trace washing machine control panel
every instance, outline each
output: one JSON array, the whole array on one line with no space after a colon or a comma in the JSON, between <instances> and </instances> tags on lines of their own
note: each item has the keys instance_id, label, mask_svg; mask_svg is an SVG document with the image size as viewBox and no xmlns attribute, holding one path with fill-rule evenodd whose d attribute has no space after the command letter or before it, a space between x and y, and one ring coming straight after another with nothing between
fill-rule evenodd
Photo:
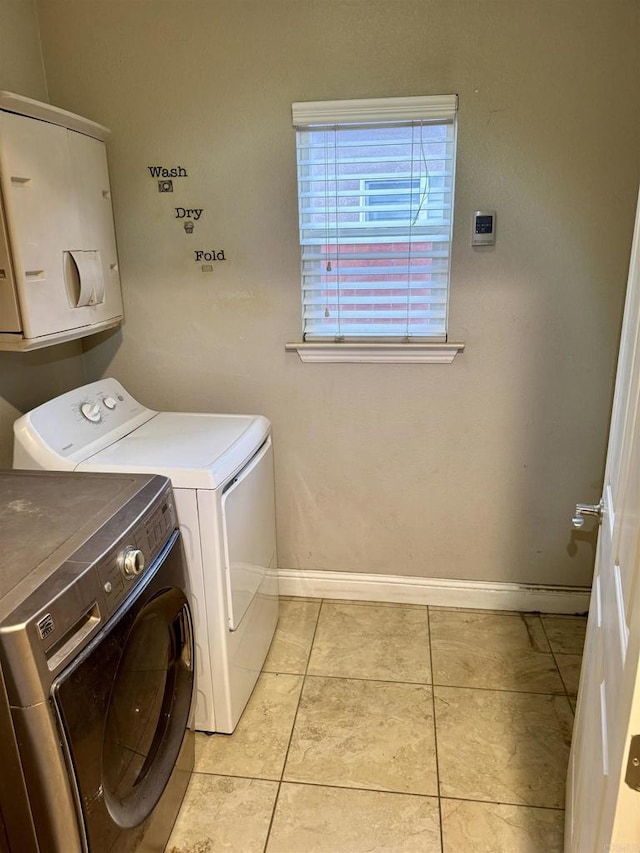
<instances>
[{"instance_id":1,"label":"washing machine control panel","mask_svg":"<svg viewBox=\"0 0 640 853\"><path fill-rule=\"evenodd\" d=\"M105 393L104 391L99 391L96 395L81 402L79 408L80 414L87 420L92 423L100 423L104 417L118 408L118 406L123 404L128 405L122 394L118 395L120 402L115 397ZM73 409L76 404L72 404L71 408L73 412Z\"/></svg>"},{"instance_id":2,"label":"washing machine control panel","mask_svg":"<svg viewBox=\"0 0 640 853\"><path fill-rule=\"evenodd\" d=\"M103 591L111 612L118 606L121 600L145 573L159 554L172 532L178 526L173 496L169 489L162 501L153 508L141 521L112 558L104 563L99 570Z\"/></svg>"},{"instance_id":3,"label":"washing machine control panel","mask_svg":"<svg viewBox=\"0 0 640 853\"><path fill-rule=\"evenodd\" d=\"M15 436L16 467L53 469L72 468L79 462L99 451L154 416L156 412L148 409L137 401L114 379L107 378L75 389L49 401L27 413L17 420L14 428ZM61 465L65 460L71 465Z\"/></svg>"},{"instance_id":4,"label":"washing machine control panel","mask_svg":"<svg viewBox=\"0 0 640 853\"><path fill-rule=\"evenodd\" d=\"M95 403L89 402L85 402L81 404L80 411L83 417L93 423L97 423L101 421L102 417L99 406Z\"/></svg>"},{"instance_id":5,"label":"washing machine control panel","mask_svg":"<svg viewBox=\"0 0 640 853\"><path fill-rule=\"evenodd\" d=\"M144 552L140 549L129 546L123 551L118 560L121 571L125 578L129 580L141 574L145 567L145 561Z\"/></svg>"}]
</instances>

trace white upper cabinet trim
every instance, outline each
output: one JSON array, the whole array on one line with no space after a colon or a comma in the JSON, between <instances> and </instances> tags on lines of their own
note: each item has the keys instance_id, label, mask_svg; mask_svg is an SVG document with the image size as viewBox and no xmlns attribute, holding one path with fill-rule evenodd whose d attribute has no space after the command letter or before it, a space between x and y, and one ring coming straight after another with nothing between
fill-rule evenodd
<instances>
[{"instance_id":1,"label":"white upper cabinet trim","mask_svg":"<svg viewBox=\"0 0 640 853\"><path fill-rule=\"evenodd\" d=\"M38 119L70 129L104 142L110 135L109 129L95 122L62 109L7 91L0 91L0 109L28 117Z\"/></svg>"}]
</instances>

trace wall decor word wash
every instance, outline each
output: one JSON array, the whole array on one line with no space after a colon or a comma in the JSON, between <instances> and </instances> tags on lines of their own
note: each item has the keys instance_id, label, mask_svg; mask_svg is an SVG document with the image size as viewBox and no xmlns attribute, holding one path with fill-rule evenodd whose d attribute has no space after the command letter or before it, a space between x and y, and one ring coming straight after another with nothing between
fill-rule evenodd
<instances>
[{"instance_id":1,"label":"wall decor word wash","mask_svg":"<svg viewBox=\"0 0 640 853\"><path fill-rule=\"evenodd\" d=\"M164 193L174 192L174 179L188 178L187 169L181 165L168 167L161 165L148 165L147 169L151 177L157 181L159 192ZM195 229L195 223L199 221L205 208L188 208L177 206L174 210L174 218L180 220L187 235L193 234ZM201 268L203 272L213 272L213 261L226 261L224 249L212 249L210 250L194 250L194 262L203 264Z\"/></svg>"}]
</instances>

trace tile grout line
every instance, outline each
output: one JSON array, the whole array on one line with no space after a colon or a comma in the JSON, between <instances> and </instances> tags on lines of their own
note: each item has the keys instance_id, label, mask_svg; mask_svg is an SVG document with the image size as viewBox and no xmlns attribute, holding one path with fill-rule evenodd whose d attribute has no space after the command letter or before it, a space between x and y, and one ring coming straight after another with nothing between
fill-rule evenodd
<instances>
[{"instance_id":1,"label":"tile grout line","mask_svg":"<svg viewBox=\"0 0 640 853\"><path fill-rule=\"evenodd\" d=\"M441 797L435 695L435 687L449 687L459 690L466 690L547 696L553 697L564 695L570 703L570 698L567 686L562 676L556 655L539 614L530 614L538 617L563 689L561 693L545 692L499 688L473 687L468 685L434 684L434 670L431 625L431 608L426 606L429 652L430 671L431 678L430 682L411 682L386 679L365 678L347 675L326 675L309 673L310 661L318 631L320 619L326 604L336 603L332 600L320 599L316 618L303 672L287 673L275 670L273 674L294 675L302 675L302 682L279 778L265 781L273 781L278 784L263 848L263 853L267 853L272 829L293 737L301 704L302 695L308 679L318 678L399 684L411 686L430 686L432 691L435 763L436 767L437 793L440 833L440 851L444 853L444 844L442 799L483 804L490 803L518 808L535 808L563 812L561 807L536 805L498 800L478 800L457 796ZM312 787L324 787L339 790L357 790L403 796L421 797L433 800L434 795L413 792L348 786L292 779L296 784ZM218 775L229 775L233 778L256 778L254 777L235 777L231 774L214 774Z\"/></svg>"},{"instance_id":2,"label":"tile grout line","mask_svg":"<svg viewBox=\"0 0 640 853\"><path fill-rule=\"evenodd\" d=\"M320 616L322 610L323 600L321 600L308 653L306 662L302 676L302 683L298 699L288 740L281 771L280 777L277 781L278 786L274 800L271 817L265 838L263 849L263 853L266 853L268 846L279 798L289 752L304 688L310 659L318 627Z\"/></svg>"},{"instance_id":3,"label":"tile grout line","mask_svg":"<svg viewBox=\"0 0 640 853\"><path fill-rule=\"evenodd\" d=\"M431 636L430 610L427 606L427 628L429 648L429 658L431 682L433 721L433 734L435 755L436 777L436 783L438 810L440 833L440 847L441 853L444 853L444 837L442 811L441 793L440 788L440 774L438 752L437 727L436 715L433 659L433 654Z\"/></svg>"},{"instance_id":4,"label":"tile grout line","mask_svg":"<svg viewBox=\"0 0 640 853\"><path fill-rule=\"evenodd\" d=\"M340 785L334 783L316 782L305 780L291 780L290 784L316 788L327 788L340 791L354 791L403 797L413 797L421 799L434 800L439 799L473 803L484 805L502 805L515 808L534 809L556 812L565 812L565 807L541 805L503 800L480 799L451 795L441 797L433 794L426 794L409 791L401 791L383 788L368 788L356 786ZM265 777L246 776L227 773L211 773L199 771L192 775L215 776L222 778L241 779L248 781L257 781L277 784L278 780Z\"/></svg>"},{"instance_id":5,"label":"tile grout line","mask_svg":"<svg viewBox=\"0 0 640 853\"><path fill-rule=\"evenodd\" d=\"M566 697L575 718L575 712L571 703L571 698L557 660L556 653L550 640L541 614L537 617L539 618L543 633L548 644L557 670L562 684L564 688Z\"/></svg>"},{"instance_id":6,"label":"tile grout line","mask_svg":"<svg viewBox=\"0 0 640 853\"><path fill-rule=\"evenodd\" d=\"M520 690L509 688L483 687L472 685L468 685L444 683L434 683L430 681L420 682L373 678L366 678L361 676L345 675L332 675L321 673L308 673L307 677L312 679L316 678L380 683L385 684L394 684L418 687L430 687L451 688L457 690L469 690L496 693L504 693L521 695L566 697L566 687L562 681L562 691L556 693L548 691ZM300 673L287 673L295 675Z\"/></svg>"},{"instance_id":7,"label":"tile grout line","mask_svg":"<svg viewBox=\"0 0 640 853\"><path fill-rule=\"evenodd\" d=\"M556 697L565 696L570 705L572 699L559 666L558 659L563 653L556 652L551 642L541 614L516 614L538 618L564 692L543 692L510 688L493 688L451 684L434 684L434 659L432 641L431 610L438 612L444 608L425 607L429 648L430 680L417 682L344 675L309 674L310 662L319 629L319 621L326 607L336 603L333 599L316 599L318 606L316 617L310 619L312 631L307 635L308 649L305 662L301 661L298 671L289 673L279 669L262 671L269 674L301 677L300 691L296 704L280 773L271 778L256 776L244 776L232 773L220 773L194 770L194 775L213 776L260 781L275 783L274 800L261 853L267 853L282 785L286 781L310 788L329 788L338 791L358 791L388 795L408 796L431 800L437 799L440 830L440 853L444 853L443 810L443 800L482 805L501 805L518 809L540 809L552 812L564 812L563 807L539 805L496 799L478 799L462 796L445 796L441 795L435 692L436 687L460 690ZM432 691L434 754L437 785L436 795L417 792L326 783L295 779L283 780L286 769L306 681L315 678L405 685L413 687L430 686Z\"/></svg>"}]
</instances>

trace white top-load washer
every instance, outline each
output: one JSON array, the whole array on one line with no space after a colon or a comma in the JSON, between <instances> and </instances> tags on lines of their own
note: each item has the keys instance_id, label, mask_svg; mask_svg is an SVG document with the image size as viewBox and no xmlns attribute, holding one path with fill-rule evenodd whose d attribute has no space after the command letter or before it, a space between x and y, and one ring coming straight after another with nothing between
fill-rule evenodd
<instances>
[{"instance_id":1,"label":"white top-load washer","mask_svg":"<svg viewBox=\"0 0 640 853\"><path fill-rule=\"evenodd\" d=\"M202 731L232 733L253 689L275 631L278 615L273 459L269 420L261 416L157 412L140 405L115 379L105 379L81 387L49 401L18 419L14 426L14 468L29 469L159 473L171 478L190 576L196 647L196 695L195 728Z\"/></svg>"}]
</instances>

